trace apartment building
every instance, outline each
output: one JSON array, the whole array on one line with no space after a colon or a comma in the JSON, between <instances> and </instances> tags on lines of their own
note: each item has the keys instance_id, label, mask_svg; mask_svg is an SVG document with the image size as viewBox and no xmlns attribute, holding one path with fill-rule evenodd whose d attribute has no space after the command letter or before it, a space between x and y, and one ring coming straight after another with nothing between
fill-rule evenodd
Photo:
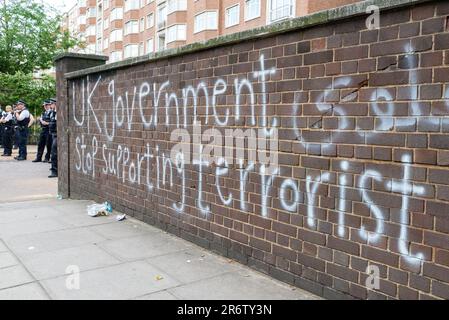
<instances>
[{"instance_id":1,"label":"apartment building","mask_svg":"<svg viewBox=\"0 0 449 320\"><path fill-rule=\"evenodd\" d=\"M66 14L65 27L75 36L83 40L86 44L85 48L74 48L78 52L104 54L110 57L109 63L169 48L173 48L196 42L203 41L220 36L279 22L290 18L302 16L318 11L359 1L357 0L78 0L77 4Z\"/></svg>"}]
</instances>

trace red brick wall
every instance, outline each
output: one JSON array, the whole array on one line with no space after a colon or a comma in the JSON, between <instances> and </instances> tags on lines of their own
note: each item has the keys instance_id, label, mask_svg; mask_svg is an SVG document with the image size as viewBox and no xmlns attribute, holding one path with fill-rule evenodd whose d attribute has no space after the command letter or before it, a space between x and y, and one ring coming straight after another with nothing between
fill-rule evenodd
<instances>
[{"instance_id":1,"label":"red brick wall","mask_svg":"<svg viewBox=\"0 0 449 320\"><path fill-rule=\"evenodd\" d=\"M275 277L329 298L449 298L449 86L449 35L446 30L449 4L443 0L381 13L381 30L367 30L364 17L286 33L92 74L69 81L67 116L70 136L62 147L70 151L69 161L59 165L71 177L61 182L70 190L70 197L111 201L116 209L258 269ZM217 164L188 164L167 160L175 143L170 141L171 133L178 128L193 131L194 108L192 96L183 100L190 85L197 89L197 113L202 133L207 129L259 128L277 123L279 172L270 176L256 162L252 171L234 164L217 170ZM380 271L380 289L367 289L367 266L377 266ZM250 110L253 98L255 118ZM237 86L246 83L238 94ZM155 105L158 117L155 123Z\"/></svg>"}]
</instances>

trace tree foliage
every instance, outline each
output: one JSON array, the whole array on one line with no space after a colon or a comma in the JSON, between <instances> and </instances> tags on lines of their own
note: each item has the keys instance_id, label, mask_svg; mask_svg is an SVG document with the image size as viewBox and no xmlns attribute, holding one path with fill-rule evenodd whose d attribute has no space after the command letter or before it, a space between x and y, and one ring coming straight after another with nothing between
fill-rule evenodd
<instances>
[{"instance_id":1,"label":"tree foliage","mask_svg":"<svg viewBox=\"0 0 449 320\"><path fill-rule=\"evenodd\" d=\"M8 74L0 74L0 104L4 106L9 104L10 105L16 102L17 100L22 99L28 104L30 112L35 115L40 115L42 108L41 107L43 100L56 96L55 87L55 79L49 76L44 76L40 79L34 79L32 74L26 74L20 71L12 75Z\"/></svg>"},{"instance_id":2,"label":"tree foliage","mask_svg":"<svg viewBox=\"0 0 449 320\"><path fill-rule=\"evenodd\" d=\"M39 69L47 69L51 67L53 63L53 57L60 52L67 51L74 46L79 45L79 41L74 38L67 32L61 29L62 16L47 6L35 0L0 0L0 73L6 73L13 74L19 71L26 73L30 73Z\"/></svg>"}]
</instances>

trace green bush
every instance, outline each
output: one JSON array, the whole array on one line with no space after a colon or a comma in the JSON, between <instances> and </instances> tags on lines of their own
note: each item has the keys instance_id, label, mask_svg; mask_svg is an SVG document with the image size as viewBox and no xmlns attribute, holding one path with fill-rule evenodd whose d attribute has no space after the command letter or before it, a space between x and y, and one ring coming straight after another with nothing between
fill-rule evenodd
<instances>
[{"instance_id":1,"label":"green bush","mask_svg":"<svg viewBox=\"0 0 449 320\"><path fill-rule=\"evenodd\" d=\"M0 73L0 105L4 106L11 105L20 99L24 100L28 105L28 108L36 119L42 113L42 102L46 99L48 99L56 96L55 79L49 76L44 76L40 79L34 79L32 74L25 74L21 72L18 72L14 74L8 74Z\"/></svg>"}]
</instances>

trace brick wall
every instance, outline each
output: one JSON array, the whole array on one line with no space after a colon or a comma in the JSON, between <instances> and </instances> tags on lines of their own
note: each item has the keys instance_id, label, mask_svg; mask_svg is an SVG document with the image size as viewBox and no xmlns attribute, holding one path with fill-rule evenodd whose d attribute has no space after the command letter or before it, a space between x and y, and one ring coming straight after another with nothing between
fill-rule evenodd
<instances>
[{"instance_id":1,"label":"brick wall","mask_svg":"<svg viewBox=\"0 0 449 320\"><path fill-rule=\"evenodd\" d=\"M449 298L449 85L449 34L447 28L449 5L448 1L414 1L414 7L408 4L381 12L380 30L367 30L365 22L367 15L356 15L343 20L253 37L244 41L210 45L178 54L145 59L68 74L68 79L59 76L60 117L66 119L59 150L67 156L60 160L62 193L69 197L112 202L116 209L248 265L277 278L328 298L412 299ZM260 160L248 161L250 150L261 156L262 145L251 146L249 138L245 143L245 161L241 162L227 153L227 161L207 162L203 159L209 141L205 135L212 128L223 135L237 129L254 129L258 141L277 141L277 170ZM184 159L171 157L173 147L192 146L193 161L184 153ZM366 288L373 281L369 274L372 267L380 272L380 288ZM189 134L185 144L178 145L172 134L181 132ZM59 57L58 64L61 71L67 58ZM204 149L197 148L202 136ZM312 18L300 18L306 25Z\"/></svg>"}]
</instances>

